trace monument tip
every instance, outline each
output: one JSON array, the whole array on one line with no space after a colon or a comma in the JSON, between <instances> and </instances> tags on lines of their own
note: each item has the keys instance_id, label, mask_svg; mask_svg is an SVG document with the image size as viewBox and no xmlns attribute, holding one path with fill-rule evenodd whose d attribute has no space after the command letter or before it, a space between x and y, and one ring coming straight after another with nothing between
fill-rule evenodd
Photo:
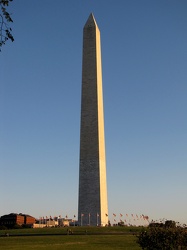
<instances>
[{"instance_id":1,"label":"monument tip","mask_svg":"<svg viewBox=\"0 0 187 250\"><path fill-rule=\"evenodd\" d=\"M87 20L87 21L84 27L93 27L97 26L97 24L94 16L92 12L91 12L88 19Z\"/></svg>"}]
</instances>

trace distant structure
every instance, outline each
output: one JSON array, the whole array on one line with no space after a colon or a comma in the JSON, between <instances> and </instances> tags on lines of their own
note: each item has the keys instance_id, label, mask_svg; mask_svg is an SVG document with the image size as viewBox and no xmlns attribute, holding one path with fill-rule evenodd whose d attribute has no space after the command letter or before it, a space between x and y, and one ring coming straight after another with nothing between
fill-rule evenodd
<instances>
[{"instance_id":1,"label":"distant structure","mask_svg":"<svg viewBox=\"0 0 187 250\"><path fill-rule=\"evenodd\" d=\"M35 228L53 227L61 227L70 226L70 222L71 224L71 225L75 226L75 224L77 225L75 221L74 220L65 218L57 217L52 218L50 215L49 219L46 215L46 217L40 217L32 227Z\"/></svg>"},{"instance_id":2,"label":"distant structure","mask_svg":"<svg viewBox=\"0 0 187 250\"><path fill-rule=\"evenodd\" d=\"M15 213L11 213L11 214L1 216L0 219L0 225L2 226L6 226L8 228L15 227L13 226L20 225L18 226L27 225L33 225L31 224L35 223L36 219L33 217L29 215L20 213L20 214Z\"/></svg>"},{"instance_id":3,"label":"distant structure","mask_svg":"<svg viewBox=\"0 0 187 250\"><path fill-rule=\"evenodd\" d=\"M83 52L82 75L82 87L81 110L81 120L80 143L80 154L79 177L79 192L78 215L78 219L79 225L104 226L108 224L108 206L107 195L106 172L105 146L104 129L103 95L102 90L102 74L101 59L100 36L100 32L94 17L91 13L83 29Z\"/></svg>"}]
</instances>

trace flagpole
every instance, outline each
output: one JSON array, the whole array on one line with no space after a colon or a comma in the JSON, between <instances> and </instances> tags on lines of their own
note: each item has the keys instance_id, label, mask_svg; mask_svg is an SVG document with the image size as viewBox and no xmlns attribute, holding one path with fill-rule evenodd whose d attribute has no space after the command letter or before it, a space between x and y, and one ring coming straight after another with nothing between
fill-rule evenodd
<instances>
[{"instance_id":1,"label":"flagpole","mask_svg":"<svg viewBox=\"0 0 187 250\"><path fill-rule=\"evenodd\" d=\"M90 225L90 212L89 214L89 227Z\"/></svg>"},{"instance_id":2,"label":"flagpole","mask_svg":"<svg viewBox=\"0 0 187 250\"><path fill-rule=\"evenodd\" d=\"M74 213L74 226L75 228L75 223L76 215Z\"/></svg>"}]
</instances>

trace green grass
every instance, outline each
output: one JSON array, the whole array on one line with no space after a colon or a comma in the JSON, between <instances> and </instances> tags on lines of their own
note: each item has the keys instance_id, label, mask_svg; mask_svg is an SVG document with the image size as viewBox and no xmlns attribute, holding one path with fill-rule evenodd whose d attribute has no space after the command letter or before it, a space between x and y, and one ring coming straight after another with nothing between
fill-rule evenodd
<instances>
[{"instance_id":1,"label":"green grass","mask_svg":"<svg viewBox=\"0 0 187 250\"><path fill-rule=\"evenodd\" d=\"M23 235L30 234L28 235L35 234L55 234L53 235L62 234L67 234L67 229L71 229L72 230L74 234L85 234L85 232L86 230L88 234L135 234L141 231L142 227L121 227L117 226L115 227L74 227L50 228L44 228L30 229L32 228L24 229L18 229L4 230L0 230L0 236L5 235L6 232L10 234L11 235Z\"/></svg>"},{"instance_id":2,"label":"green grass","mask_svg":"<svg viewBox=\"0 0 187 250\"><path fill-rule=\"evenodd\" d=\"M65 235L59 236L52 235L50 236L26 236L4 237L0 238L0 250L20 250L22 249L27 250L31 250L35 249L38 250L43 249L47 250L50 249L57 250L61 249L62 250L89 250L108 250L117 249L136 250L140 249L136 243L136 237L132 235Z\"/></svg>"},{"instance_id":3,"label":"green grass","mask_svg":"<svg viewBox=\"0 0 187 250\"><path fill-rule=\"evenodd\" d=\"M12 230L0 231L1 236L7 232L11 235L8 237L0 237L0 250L20 250L22 249L27 250L41 250L39 249L47 250L51 249L56 250L93 250L109 250L116 249L137 250L141 249L136 242L136 236L133 234L137 232L137 228L122 228L118 227L104 228L90 228L79 227L75 228L71 228L73 231L73 235L67 235L67 228L56 228L48 229L50 228L38 229L28 229Z\"/></svg>"}]
</instances>

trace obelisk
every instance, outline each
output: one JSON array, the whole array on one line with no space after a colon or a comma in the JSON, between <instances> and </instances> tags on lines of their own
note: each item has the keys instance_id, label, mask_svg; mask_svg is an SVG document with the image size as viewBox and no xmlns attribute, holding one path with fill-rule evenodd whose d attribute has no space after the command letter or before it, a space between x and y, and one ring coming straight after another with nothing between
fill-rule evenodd
<instances>
[{"instance_id":1,"label":"obelisk","mask_svg":"<svg viewBox=\"0 0 187 250\"><path fill-rule=\"evenodd\" d=\"M100 46L100 32L94 17L91 13L83 29L83 51L82 74L82 86L81 109L81 118L80 141L80 154L79 177L79 193L78 216L79 225L104 226L108 224L108 207L107 194L106 171L105 145L104 126L103 96L102 85L101 47Z\"/></svg>"}]
</instances>

